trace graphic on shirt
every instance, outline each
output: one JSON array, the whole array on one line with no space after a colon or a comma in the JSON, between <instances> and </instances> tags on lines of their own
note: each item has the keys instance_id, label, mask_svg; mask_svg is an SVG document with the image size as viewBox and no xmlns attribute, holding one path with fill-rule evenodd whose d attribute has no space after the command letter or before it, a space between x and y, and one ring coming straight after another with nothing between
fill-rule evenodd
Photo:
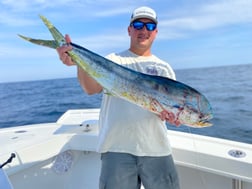
<instances>
[{"instance_id":1,"label":"graphic on shirt","mask_svg":"<svg viewBox=\"0 0 252 189\"><path fill-rule=\"evenodd\" d=\"M148 66L146 68L146 73L150 75L158 75L158 71L156 67L152 65Z\"/></svg>"}]
</instances>

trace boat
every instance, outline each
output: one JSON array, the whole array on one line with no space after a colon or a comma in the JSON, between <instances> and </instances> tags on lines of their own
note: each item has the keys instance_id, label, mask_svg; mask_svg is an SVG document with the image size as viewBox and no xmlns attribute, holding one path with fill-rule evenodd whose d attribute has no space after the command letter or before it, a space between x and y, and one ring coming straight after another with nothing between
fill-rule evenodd
<instances>
[{"instance_id":1,"label":"boat","mask_svg":"<svg viewBox=\"0 0 252 189\"><path fill-rule=\"evenodd\" d=\"M0 178L0 188L3 189L11 188L16 189L88 189L98 189L99 183L100 165L101 167L100 155L96 150L99 132L98 121L100 109L74 109L66 111L55 123L45 123L5 128L0 129L0 164L3 163L2 170L9 184L9 188ZM180 179L181 189L252 189L252 145L234 141L189 133L167 130L171 143L173 155ZM9 159L9 163L3 164Z\"/></svg>"}]
</instances>

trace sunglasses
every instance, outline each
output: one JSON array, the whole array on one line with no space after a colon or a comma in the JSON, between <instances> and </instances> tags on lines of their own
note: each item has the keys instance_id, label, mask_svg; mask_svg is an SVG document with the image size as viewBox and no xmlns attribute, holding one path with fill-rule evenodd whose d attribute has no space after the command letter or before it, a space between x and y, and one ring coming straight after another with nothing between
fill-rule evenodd
<instances>
[{"instance_id":1,"label":"sunglasses","mask_svg":"<svg viewBox=\"0 0 252 189\"><path fill-rule=\"evenodd\" d=\"M131 23L131 27L132 26L135 28L133 29L139 30L143 29L144 25L148 31L153 31L155 30L157 25L155 24L157 23L150 22L146 23L139 21L135 21Z\"/></svg>"}]
</instances>

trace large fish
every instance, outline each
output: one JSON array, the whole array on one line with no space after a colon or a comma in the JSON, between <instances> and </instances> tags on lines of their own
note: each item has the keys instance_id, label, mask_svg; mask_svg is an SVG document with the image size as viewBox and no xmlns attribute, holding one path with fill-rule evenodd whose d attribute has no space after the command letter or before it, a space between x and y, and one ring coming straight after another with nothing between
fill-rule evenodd
<instances>
[{"instance_id":1,"label":"large fish","mask_svg":"<svg viewBox=\"0 0 252 189\"><path fill-rule=\"evenodd\" d=\"M180 82L172 80L167 78L140 73L117 64L91 51L76 44L71 43L69 44L73 47L69 54L75 63L84 70L112 95L126 100L159 115L164 110L174 114L176 118L180 123L191 127L195 127L199 128L204 127L211 126L210 120L213 116L210 104L206 97L196 90ZM21 38L36 44L54 48L54 49L63 45L67 45L64 37L45 17L41 16L40 17L53 36L54 40L46 40L34 39L20 35Z\"/></svg>"}]
</instances>

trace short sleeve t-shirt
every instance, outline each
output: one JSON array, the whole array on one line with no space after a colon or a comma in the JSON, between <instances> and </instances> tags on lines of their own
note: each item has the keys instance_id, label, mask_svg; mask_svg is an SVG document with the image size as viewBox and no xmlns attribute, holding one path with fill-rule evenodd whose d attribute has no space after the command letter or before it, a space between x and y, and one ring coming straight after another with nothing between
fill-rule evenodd
<instances>
[{"instance_id":1,"label":"short sleeve t-shirt","mask_svg":"<svg viewBox=\"0 0 252 189\"><path fill-rule=\"evenodd\" d=\"M97 150L102 153L107 152L117 152L128 153L139 156L165 156L171 154L171 149L167 133L167 129L164 121L163 121L155 114L138 106L120 98L104 94L102 102L99 122L100 132L98 148ZM142 73L166 77L175 80L175 74L169 64L156 57L155 55L147 56L139 56L127 50L117 54L113 53L107 56L107 58L118 64Z\"/></svg>"}]
</instances>

